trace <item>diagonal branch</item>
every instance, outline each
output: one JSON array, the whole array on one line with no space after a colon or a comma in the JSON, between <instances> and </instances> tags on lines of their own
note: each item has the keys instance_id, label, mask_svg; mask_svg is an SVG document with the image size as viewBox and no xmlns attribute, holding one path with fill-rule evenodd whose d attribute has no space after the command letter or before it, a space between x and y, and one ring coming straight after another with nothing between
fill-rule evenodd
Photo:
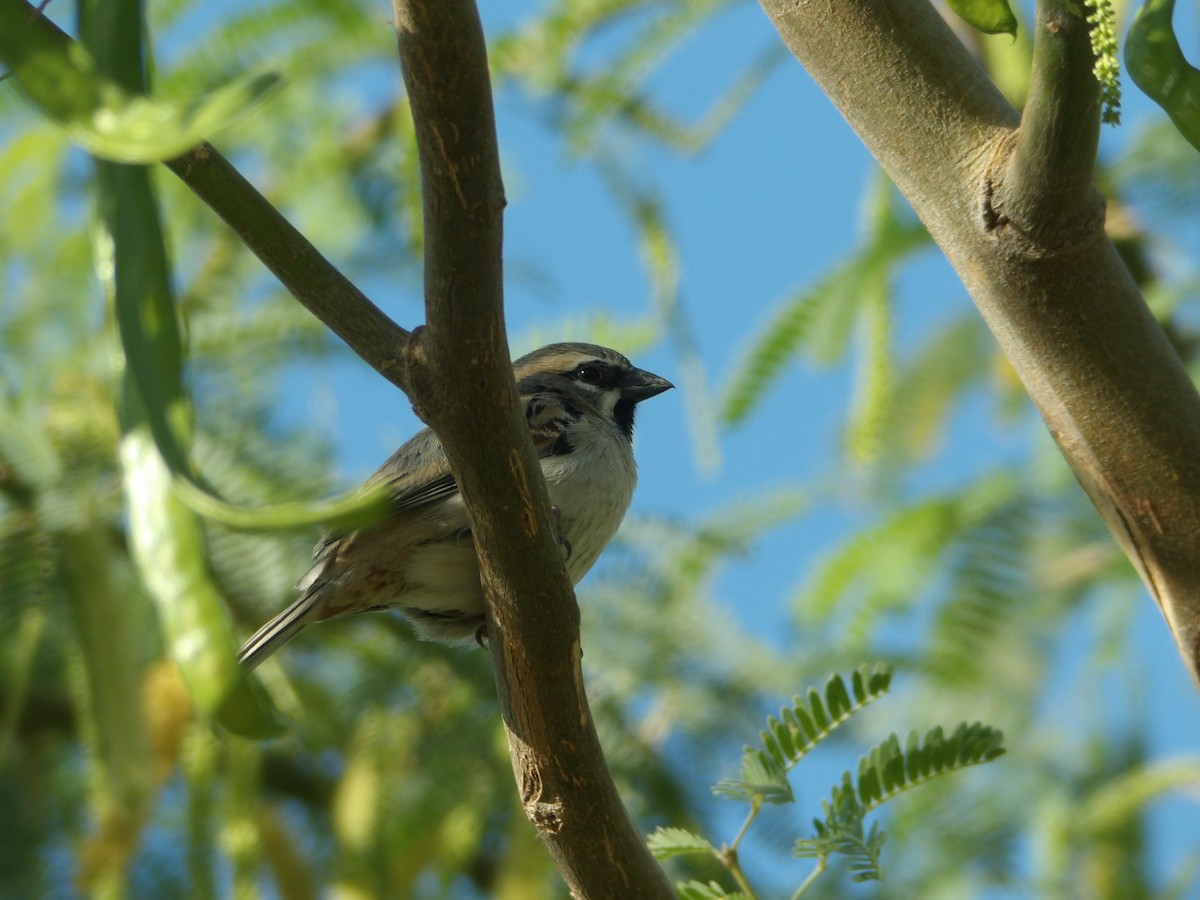
<instances>
[{"instance_id":1,"label":"diagonal branch","mask_svg":"<svg viewBox=\"0 0 1200 900\"><path fill-rule=\"evenodd\" d=\"M427 328L417 332L407 360L417 410L439 434L467 505L487 598L490 642L499 697L522 802L575 897L671 898L674 892L627 815L607 769L584 692L577 605L555 541L546 488L524 420L519 414L503 319L501 249L503 196L484 38L473 0L394 0L400 57L417 135L425 216L425 275Z\"/></svg>"},{"instance_id":2,"label":"diagonal branch","mask_svg":"<svg viewBox=\"0 0 1200 900\"><path fill-rule=\"evenodd\" d=\"M1020 120L927 0L760 0L788 46L827 93L911 203L949 259L1029 393L1073 471L1162 610L1194 679L1200 676L1200 396L1103 231L1103 206L1092 184L1096 142L1096 101L1086 27L1060 0L1042 0L1037 11L1032 95Z\"/></svg>"},{"instance_id":3,"label":"diagonal branch","mask_svg":"<svg viewBox=\"0 0 1200 900\"><path fill-rule=\"evenodd\" d=\"M220 216L285 287L299 301L365 361L405 393L412 396L402 358L410 336L375 305L313 246L224 156L206 142L165 163L193 192Z\"/></svg>"}]
</instances>

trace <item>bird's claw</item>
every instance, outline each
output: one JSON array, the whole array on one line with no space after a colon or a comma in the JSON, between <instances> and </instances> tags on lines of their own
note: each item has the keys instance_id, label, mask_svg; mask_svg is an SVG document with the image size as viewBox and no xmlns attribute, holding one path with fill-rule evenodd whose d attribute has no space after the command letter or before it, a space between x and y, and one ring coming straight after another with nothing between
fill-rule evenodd
<instances>
[{"instance_id":1,"label":"bird's claw","mask_svg":"<svg viewBox=\"0 0 1200 900\"><path fill-rule=\"evenodd\" d=\"M487 641L488 629L486 622L477 628L474 636L477 643L480 648L485 650L489 649Z\"/></svg>"}]
</instances>

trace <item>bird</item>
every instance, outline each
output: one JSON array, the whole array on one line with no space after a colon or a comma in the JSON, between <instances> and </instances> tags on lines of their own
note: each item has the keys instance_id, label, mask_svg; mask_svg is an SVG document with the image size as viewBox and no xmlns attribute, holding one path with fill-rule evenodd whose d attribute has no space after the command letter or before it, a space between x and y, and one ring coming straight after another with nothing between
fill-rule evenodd
<instances>
[{"instance_id":1,"label":"bird","mask_svg":"<svg viewBox=\"0 0 1200 900\"><path fill-rule=\"evenodd\" d=\"M253 669L309 624L373 611L394 610L406 618L419 638L455 645L482 644L486 631L484 600L474 545L463 501L437 434L426 427L401 446L364 484L364 490L384 484L390 493L389 511L381 521L346 532L326 535L314 548L312 568L297 582L298 599L254 633L238 652L239 663ZM553 343L519 358L513 366L519 398L546 482L569 578L576 585L590 570L618 528L630 504L637 480L632 441L637 404L674 387L667 379L637 367L617 351L590 343Z\"/></svg>"}]
</instances>

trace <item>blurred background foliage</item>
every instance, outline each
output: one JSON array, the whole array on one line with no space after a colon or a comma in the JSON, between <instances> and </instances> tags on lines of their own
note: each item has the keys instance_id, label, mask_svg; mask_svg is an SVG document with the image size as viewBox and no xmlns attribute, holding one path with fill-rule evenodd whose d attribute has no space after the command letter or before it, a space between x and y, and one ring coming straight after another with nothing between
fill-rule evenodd
<instances>
[{"instance_id":1,"label":"blurred background foliage","mask_svg":"<svg viewBox=\"0 0 1200 900\"><path fill-rule=\"evenodd\" d=\"M1161 798L1200 788L1200 757L1158 760L1147 751L1144 672L1131 648L1132 608L1149 601L1032 415L1020 387L974 312L939 322L915 348L897 341L897 279L932 252L927 234L882 177L869 187L859 248L783 299L750 299L741 356L722 374L699 356L678 287L678 258L662 194L636 164L644 147L686 155L706 146L784 55L769 46L697 118L683 121L659 104L650 85L654 71L731 6L727 0L557 0L491 40L497 87L518 90L578 164L600 169L637 242L650 287L644 316L577 321L573 333L630 351L663 344L677 355L698 460L715 471L723 441L755 419L785 373L799 364L852 367L857 385L841 424L841 457L831 472L717 508L698 518L633 517L582 593L588 687L605 750L626 802L646 831L661 823L698 828L719 845L741 813L709 793L771 711L804 686L879 657L897 666L897 683L871 734L842 737L850 751L919 722L980 719L1005 729L1011 754L1000 763L917 791L888 812L883 885L852 888L879 897L1185 897L1199 885L1195 836L1189 857L1157 855L1145 819ZM555 897L565 892L517 804L486 656L420 643L388 616L330 625L262 668L262 682L292 727L284 737L258 743L233 736L198 713L133 559L120 453L121 353L97 248L93 165L5 82L0 84L0 723L0 895L15 897ZM219 144L318 246L360 284L418 285L421 236L416 160L385 7L364 0L263 2L234 7L156 0L147 7L156 93L186 97L226 82L253 60L283 73L290 86ZM289 374L346 351L280 289L229 231L163 169L151 173L166 224L195 426L190 450L197 470L228 499L253 504L321 497L336 490L332 444L320 428L288 423L277 411ZM1190 369L1198 365L1197 270L1178 238L1200 205L1198 159L1164 119L1144 127L1102 170L1112 235ZM862 525L804 576L791 598L786 652L742 628L720 573L780 527L834 505ZM203 560L242 635L286 603L315 533L240 533L203 523ZM985 408L1024 449L1021 466L998 466L956 487L922 487L965 407ZM767 895L795 885L787 853L803 826L765 814L745 866ZM965 35L1015 102L1022 100L1029 52L1024 28L1015 41ZM839 897L852 889L834 874L813 893ZM678 866L679 877L718 878L715 868ZM814 803L838 777L829 776L801 793ZM522 346L564 335L517 335Z\"/></svg>"}]
</instances>

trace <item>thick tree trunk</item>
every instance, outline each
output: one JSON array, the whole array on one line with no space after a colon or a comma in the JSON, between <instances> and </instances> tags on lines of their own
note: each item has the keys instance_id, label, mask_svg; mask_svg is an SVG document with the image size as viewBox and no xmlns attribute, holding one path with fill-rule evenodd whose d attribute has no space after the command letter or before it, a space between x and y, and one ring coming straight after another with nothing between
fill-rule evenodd
<instances>
[{"instance_id":1,"label":"thick tree trunk","mask_svg":"<svg viewBox=\"0 0 1200 900\"><path fill-rule=\"evenodd\" d=\"M1018 116L927 0L760 0L789 48L825 91L910 202L958 273L1082 485L1161 608L1194 679L1200 683L1200 397L1104 232L1104 205L1092 182L1099 128L1099 104L1086 23L1060 0L1041 0L1036 11L1034 68L1027 108Z\"/></svg>"}]
</instances>

